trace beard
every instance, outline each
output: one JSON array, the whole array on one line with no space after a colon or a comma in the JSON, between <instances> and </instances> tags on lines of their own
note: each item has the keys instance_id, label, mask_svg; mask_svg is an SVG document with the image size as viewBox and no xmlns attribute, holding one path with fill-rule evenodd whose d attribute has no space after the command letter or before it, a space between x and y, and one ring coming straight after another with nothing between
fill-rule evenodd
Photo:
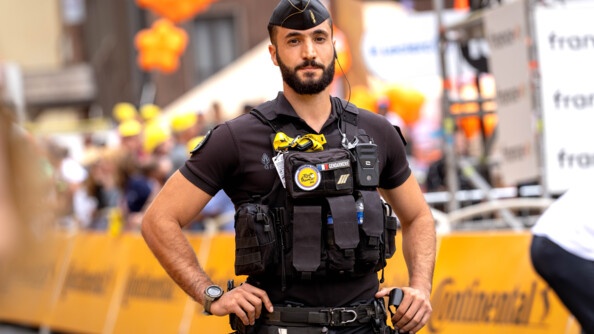
<instances>
[{"instance_id":1,"label":"beard","mask_svg":"<svg viewBox=\"0 0 594 334\"><path fill-rule=\"evenodd\" d=\"M283 81L297 93L301 95L314 95L321 92L328 87L333 80L335 72L335 64L333 60L326 68L324 65L313 60L306 61L292 69L291 69L284 63L281 60L277 52L276 58L280 68L283 80ZM305 79L301 80L297 75L297 71L308 66L322 69L323 73L321 78L317 80L313 79L312 74L307 74Z\"/></svg>"}]
</instances>

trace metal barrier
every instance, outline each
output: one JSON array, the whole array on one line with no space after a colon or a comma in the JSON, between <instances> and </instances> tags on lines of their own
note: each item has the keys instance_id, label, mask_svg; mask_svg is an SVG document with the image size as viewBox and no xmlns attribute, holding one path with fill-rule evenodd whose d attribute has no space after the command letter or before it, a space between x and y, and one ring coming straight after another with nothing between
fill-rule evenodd
<instances>
[{"instance_id":1,"label":"metal barrier","mask_svg":"<svg viewBox=\"0 0 594 334\"><path fill-rule=\"evenodd\" d=\"M507 199L499 199L467 206L448 213L432 208L432 212L436 222L436 228L438 233L448 233L454 230L461 229L463 223L471 220L474 218L503 211L510 212L510 210L538 210L543 211L551 205L555 200L551 198L509 198ZM511 227L515 230L525 229L529 226L518 219L514 219L514 224L520 223L520 226L510 224L507 217L502 217L504 226ZM496 227L492 222L490 222L491 228ZM480 229L485 228L484 224L480 224Z\"/></svg>"}]
</instances>

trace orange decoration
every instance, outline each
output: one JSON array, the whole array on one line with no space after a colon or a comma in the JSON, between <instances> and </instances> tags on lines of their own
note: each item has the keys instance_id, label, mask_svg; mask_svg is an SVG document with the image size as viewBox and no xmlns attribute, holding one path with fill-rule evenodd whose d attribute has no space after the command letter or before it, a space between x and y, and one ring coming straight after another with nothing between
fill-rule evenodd
<instances>
[{"instance_id":1,"label":"orange decoration","mask_svg":"<svg viewBox=\"0 0 594 334\"><path fill-rule=\"evenodd\" d=\"M495 129L498 122L498 118L497 114L491 113L492 114L487 114L483 116L483 121L485 130L485 134L488 138L489 137L493 134Z\"/></svg>"},{"instance_id":2,"label":"orange decoration","mask_svg":"<svg viewBox=\"0 0 594 334\"><path fill-rule=\"evenodd\" d=\"M141 68L145 70L159 70L165 73L171 73L177 70L179 66L179 57L184 52L187 45L188 39L187 33L182 29L178 28L172 24L172 22L166 19L160 19L155 21L151 28L139 31L135 38L135 43L136 47L139 51L138 58L138 63Z\"/></svg>"},{"instance_id":3,"label":"orange decoration","mask_svg":"<svg viewBox=\"0 0 594 334\"><path fill-rule=\"evenodd\" d=\"M177 23L185 21L193 17L198 13L206 10L213 1L214 0L136 0L138 6L149 9L156 14Z\"/></svg>"},{"instance_id":4,"label":"orange decoration","mask_svg":"<svg viewBox=\"0 0 594 334\"><path fill-rule=\"evenodd\" d=\"M470 139L479 134L481 129L480 120L476 114L479 110L479 104L476 102L454 103L450 109L451 113L455 115L473 114L475 115L461 116L457 117L457 124L462 130L466 138ZM486 137L490 137L493 133L496 127L498 119L496 113L491 113L483 115L483 121L484 133ZM478 97L478 92L474 84L466 84L460 88L460 96L462 100L476 100ZM483 88L483 97L487 98L491 96L492 87L489 80L484 80L482 90ZM492 102L483 102L482 106L484 111L495 111L495 104Z\"/></svg>"},{"instance_id":5,"label":"orange decoration","mask_svg":"<svg viewBox=\"0 0 594 334\"><path fill-rule=\"evenodd\" d=\"M478 116L466 116L458 118L457 123L458 125L462 130L466 138L473 138L479 132L480 128L480 122Z\"/></svg>"},{"instance_id":6,"label":"orange decoration","mask_svg":"<svg viewBox=\"0 0 594 334\"><path fill-rule=\"evenodd\" d=\"M454 3L453 8L456 10L468 10L470 5L469 2L469 0L454 0Z\"/></svg>"},{"instance_id":7,"label":"orange decoration","mask_svg":"<svg viewBox=\"0 0 594 334\"><path fill-rule=\"evenodd\" d=\"M470 116L460 117L457 122L458 126L462 129L466 138L470 139L474 137L480 133L481 126L480 128L479 116ZM490 137L493 133L496 127L498 119L496 114L491 113L483 115L483 120L484 132L486 137Z\"/></svg>"},{"instance_id":8,"label":"orange decoration","mask_svg":"<svg viewBox=\"0 0 594 334\"><path fill-rule=\"evenodd\" d=\"M335 43L335 50L336 54L335 65L335 79L341 77L345 73L347 73L350 69L352 64L352 60L351 53L345 34L337 27L333 25L333 31Z\"/></svg>"},{"instance_id":9,"label":"orange decoration","mask_svg":"<svg viewBox=\"0 0 594 334\"><path fill-rule=\"evenodd\" d=\"M399 85L391 85L386 89L385 94L389 101L389 109L397 113L402 119L406 125L411 126L420 118L422 107L425 101L424 95L419 91L413 88Z\"/></svg>"}]
</instances>

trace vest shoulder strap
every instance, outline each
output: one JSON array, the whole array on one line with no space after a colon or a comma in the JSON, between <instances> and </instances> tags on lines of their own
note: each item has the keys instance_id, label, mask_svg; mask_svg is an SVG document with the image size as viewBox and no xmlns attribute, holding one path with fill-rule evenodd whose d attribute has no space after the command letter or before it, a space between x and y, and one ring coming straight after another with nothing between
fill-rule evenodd
<instances>
[{"instance_id":1,"label":"vest shoulder strap","mask_svg":"<svg viewBox=\"0 0 594 334\"><path fill-rule=\"evenodd\" d=\"M295 132L296 130L294 126L287 117L279 116L275 111L276 100L272 100L263 103L252 109L250 113L264 123L269 125L275 132L291 130L287 132ZM343 99L336 97L332 97L332 104L334 109L338 113L338 117L345 123L345 132L349 137L353 138L358 135L357 124L357 119L359 111L356 106Z\"/></svg>"},{"instance_id":2,"label":"vest shoulder strap","mask_svg":"<svg viewBox=\"0 0 594 334\"><path fill-rule=\"evenodd\" d=\"M344 122L357 126L357 119L359 111L357 107L351 103L341 98L333 97L333 103L335 108Z\"/></svg>"},{"instance_id":3,"label":"vest shoulder strap","mask_svg":"<svg viewBox=\"0 0 594 334\"><path fill-rule=\"evenodd\" d=\"M337 97L333 97L332 101L333 107L338 114L339 120L339 127L341 132L343 136L343 147L347 143L344 141L351 142L355 142L357 137L360 133L364 133L364 130L358 129L357 122L359 110L356 106L343 99Z\"/></svg>"},{"instance_id":4,"label":"vest shoulder strap","mask_svg":"<svg viewBox=\"0 0 594 334\"><path fill-rule=\"evenodd\" d=\"M288 117L279 116L275 111L276 104L274 99L273 101L268 101L252 109L250 112L253 115L261 121L271 127L275 133L284 132L290 135L296 135L297 130L293 124Z\"/></svg>"}]
</instances>

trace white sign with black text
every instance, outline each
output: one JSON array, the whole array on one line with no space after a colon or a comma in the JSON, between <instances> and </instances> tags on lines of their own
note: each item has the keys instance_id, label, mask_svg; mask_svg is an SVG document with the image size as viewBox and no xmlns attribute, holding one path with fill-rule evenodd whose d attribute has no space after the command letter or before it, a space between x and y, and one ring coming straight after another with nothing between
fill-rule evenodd
<instances>
[{"instance_id":1,"label":"white sign with black text","mask_svg":"<svg viewBox=\"0 0 594 334\"><path fill-rule=\"evenodd\" d=\"M594 67L591 63L594 59L594 26L591 22L594 15L594 8L568 8L558 7L551 9L538 7L535 14L536 36L541 76L541 103L543 114L544 147L546 179L547 190L552 193L561 193L568 189L571 184L579 182L588 174L594 174Z\"/></svg>"},{"instance_id":2,"label":"white sign with black text","mask_svg":"<svg viewBox=\"0 0 594 334\"><path fill-rule=\"evenodd\" d=\"M496 96L498 120L497 148L501 157L500 165L503 182L507 185L515 185L519 183L538 180L539 172L538 168L535 121L532 99L531 79L529 65L529 49L527 43L527 27L526 2L518 0L495 8L486 12L484 18L485 37L490 49L489 65L496 84Z\"/></svg>"}]
</instances>

